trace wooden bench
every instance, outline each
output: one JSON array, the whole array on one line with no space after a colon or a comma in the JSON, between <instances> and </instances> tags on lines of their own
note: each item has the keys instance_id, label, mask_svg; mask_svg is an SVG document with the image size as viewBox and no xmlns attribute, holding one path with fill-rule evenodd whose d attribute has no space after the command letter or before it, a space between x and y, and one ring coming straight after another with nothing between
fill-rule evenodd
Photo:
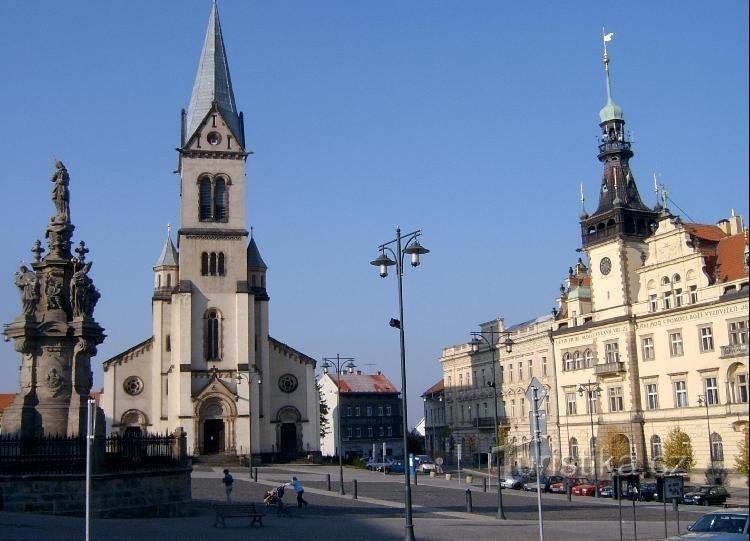
<instances>
[{"instance_id":1,"label":"wooden bench","mask_svg":"<svg viewBox=\"0 0 750 541\"><path fill-rule=\"evenodd\" d=\"M241 518L245 517L252 518L251 527L257 523L261 528L263 526L262 519L266 514L259 511L256 507L255 503L220 503L215 505L216 516L214 526L216 528L220 522L225 528L225 518Z\"/></svg>"}]
</instances>

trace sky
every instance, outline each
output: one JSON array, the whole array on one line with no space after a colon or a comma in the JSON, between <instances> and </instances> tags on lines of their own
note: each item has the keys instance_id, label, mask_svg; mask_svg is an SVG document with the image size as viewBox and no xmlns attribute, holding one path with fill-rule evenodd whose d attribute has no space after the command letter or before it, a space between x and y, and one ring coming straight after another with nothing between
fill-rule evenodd
<instances>
[{"instance_id":1,"label":"sky","mask_svg":"<svg viewBox=\"0 0 750 541\"><path fill-rule=\"evenodd\" d=\"M399 335L387 322L399 314L395 274L383 280L371 264L379 244L395 239L395 230L422 230L421 244L430 250L418 268L406 267L403 281L409 426L423 414L421 394L441 378L441 348L467 342L480 323L502 316L508 326L549 313L580 244L580 183L589 213L595 209L602 168L597 159L598 111L606 102L602 57L602 27L615 34L610 49L613 99L623 109L636 154L630 163L644 202L654 205L653 174L669 191L671 210L690 222L713 223L735 212L748 221L748 8L745 0L596 2L400 1L327 0L323 2L219 0L219 9L236 101L245 118L247 148L247 217L268 270L271 335L315 359L339 355L352 357L363 372L383 371L400 389ZM90 274L101 293L95 316L108 335L92 362L95 389L102 386L101 363L151 335L152 268L164 243L168 223L179 226L177 159L180 113L188 104L210 9L210 0L52 1L16 2L0 1L2 72L0 110L5 136L0 147L3 195L0 201L4 248L0 257L0 322L9 323L22 311L13 275L54 214L50 177L58 158L69 170L74 243L85 240L93 266ZM0 392L17 392L20 358L10 343L0 343Z\"/></svg>"}]
</instances>

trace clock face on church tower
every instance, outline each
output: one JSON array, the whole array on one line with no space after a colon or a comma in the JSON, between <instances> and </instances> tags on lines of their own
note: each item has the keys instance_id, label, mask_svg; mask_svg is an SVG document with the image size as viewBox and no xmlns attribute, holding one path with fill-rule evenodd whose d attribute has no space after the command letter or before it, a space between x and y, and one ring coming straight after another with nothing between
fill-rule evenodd
<instances>
[{"instance_id":1,"label":"clock face on church tower","mask_svg":"<svg viewBox=\"0 0 750 541\"><path fill-rule=\"evenodd\" d=\"M603 275L607 275L610 273L611 269L611 261L608 257L604 257L600 262L600 270Z\"/></svg>"}]
</instances>

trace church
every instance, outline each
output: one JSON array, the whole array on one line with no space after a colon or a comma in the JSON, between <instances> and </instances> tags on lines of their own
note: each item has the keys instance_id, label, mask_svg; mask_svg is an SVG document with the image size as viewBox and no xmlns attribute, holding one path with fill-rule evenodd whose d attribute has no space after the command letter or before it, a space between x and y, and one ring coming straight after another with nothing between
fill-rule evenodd
<instances>
[{"instance_id":1,"label":"church","mask_svg":"<svg viewBox=\"0 0 750 541\"><path fill-rule=\"evenodd\" d=\"M247 151L243 115L236 106L217 8L213 3L189 106L182 114L179 155L180 193L180 224L176 248L169 233L154 268L154 287L152 295L152 336L103 363L105 393L102 404L106 416L108 433L165 433L181 428L187 433L188 453L194 455L221 453L262 457L290 457L319 450L319 399L314 376L315 360L269 335L269 301L266 267L252 233L246 229L245 207Z\"/></svg>"}]
</instances>

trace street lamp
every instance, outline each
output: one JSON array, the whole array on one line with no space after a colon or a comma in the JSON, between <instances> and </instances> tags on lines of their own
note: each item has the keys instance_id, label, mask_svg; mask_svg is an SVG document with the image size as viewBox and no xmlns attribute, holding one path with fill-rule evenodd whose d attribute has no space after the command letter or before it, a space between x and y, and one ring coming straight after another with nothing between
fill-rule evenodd
<instances>
[{"instance_id":1,"label":"street lamp","mask_svg":"<svg viewBox=\"0 0 750 541\"><path fill-rule=\"evenodd\" d=\"M486 331L476 332L470 333L473 338L471 342L472 352L477 353L483 340L491 352L492 360L491 364L492 380L486 384L493 388L494 410L495 446L493 446L497 451L497 508L496 519L506 520L504 511L500 478L500 446L499 429L498 406L498 383L496 378L495 363L495 335L506 335L506 339L503 343L507 353L511 353L514 342L510 337L510 333L501 331L496 332L493 328ZM484 333L490 333L489 340Z\"/></svg>"},{"instance_id":2,"label":"street lamp","mask_svg":"<svg viewBox=\"0 0 750 541\"><path fill-rule=\"evenodd\" d=\"M714 463L714 455L711 438L711 434L709 412L709 401L707 393L706 395L698 395L698 402L699 406L705 406L706 410L706 416L708 432L709 454L711 466L711 477L715 477L716 473Z\"/></svg>"},{"instance_id":3,"label":"street lamp","mask_svg":"<svg viewBox=\"0 0 750 541\"><path fill-rule=\"evenodd\" d=\"M414 267L420 266L420 255L429 253L429 250L420 245L417 238L422 234L420 229L402 236L400 228L396 228L396 239L381 244L378 248L379 256L370 263L378 267L380 276L384 278L388 275L388 267L395 265L398 285L399 319L392 318L389 323L390 327L398 328L400 332L400 351L402 394L402 425L403 439L405 490L405 540L414 541L414 532L412 518L410 471L407 455L408 447L407 389L406 384L405 351L403 297L403 291L402 284L404 256L407 254L411 256L410 264ZM391 247L392 243L396 243L395 252ZM392 255L394 259L389 258L386 251Z\"/></svg>"},{"instance_id":4,"label":"street lamp","mask_svg":"<svg viewBox=\"0 0 750 541\"><path fill-rule=\"evenodd\" d=\"M594 394L598 397L602 393L598 383L589 381L586 383L579 384L577 391L580 397L586 393L587 401L587 407L590 417L591 441L590 447L593 457L595 484L595 489L594 491L597 498L601 496L599 495L598 476L598 469L596 451L596 441L594 434L593 412L595 403L592 401Z\"/></svg>"},{"instance_id":5,"label":"street lamp","mask_svg":"<svg viewBox=\"0 0 750 541\"><path fill-rule=\"evenodd\" d=\"M338 353L335 358L323 358L323 362L322 366L324 374L328 374L330 368L335 366L337 377L337 422L336 437L338 446L339 466L340 488L340 494L344 496L343 459L343 452L341 420L341 399L340 401L341 391L340 377L342 370L342 364L349 374L353 373L355 365L352 358L342 358Z\"/></svg>"},{"instance_id":6,"label":"street lamp","mask_svg":"<svg viewBox=\"0 0 750 541\"><path fill-rule=\"evenodd\" d=\"M261 373L255 364L251 366L248 366L248 370L247 374L238 372L236 375L236 379L238 383L242 382L245 379L248 383L248 460L248 464L250 479L253 479L253 465L252 442L252 417L251 396L251 392L253 376L258 375L257 383L261 385ZM257 473L255 479L257 482Z\"/></svg>"}]
</instances>

